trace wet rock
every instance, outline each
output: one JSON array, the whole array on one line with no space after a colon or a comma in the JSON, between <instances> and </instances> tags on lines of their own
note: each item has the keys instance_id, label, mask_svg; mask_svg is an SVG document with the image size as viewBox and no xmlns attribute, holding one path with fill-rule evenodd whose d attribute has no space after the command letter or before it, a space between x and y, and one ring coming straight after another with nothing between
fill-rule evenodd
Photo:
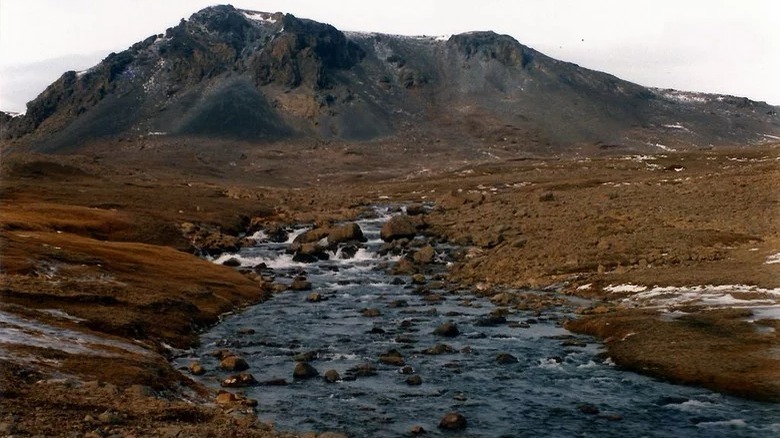
<instances>
[{"instance_id":1,"label":"wet rock","mask_svg":"<svg viewBox=\"0 0 780 438\"><path fill-rule=\"evenodd\" d=\"M429 264L433 262L435 256L435 252L434 248L430 245L426 245L418 250L418 251L414 253L413 258L414 262L418 264Z\"/></svg>"},{"instance_id":2,"label":"wet rock","mask_svg":"<svg viewBox=\"0 0 780 438\"><path fill-rule=\"evenodd\" d=\"M395 308L408 307L408 302L405 300L395 300L388 303L388 307L391 308Z\"/></svg>"},{"instance_id":3,"label":"wet rock","mask_svg":"<svg viewBox=\"0 0 780 438\"><path fill-rule=\"evenodd\" d=\"M403 238L413 239L417 233L416 227L407 215L399 215L391 218L384 224L380 232L380 237L383 241L388 242Z\"/></svg>"},{"instance_id":4,"label":"wet rock","mask_svg":"<svg viewBox=\"0 0 780 438\"><path fill-rule=\"evenodd\" d=\"M225 266L232 267L236 267L241 266L241 264L240 260L234 257L232 257L221 263Z\"/></svg>"},{"instance_id":5,"label":"wet rock","mask_svg":"<svg viewBox=\"0 0 780 438\"><path fill-rule=\"evenodd\" d=\"M293 371L293 378L298 379L307 379L315 377L319 374L317 370L307 362L297 362Z\"/></svg>"},{"instance_id":6,"label":"wet rock","mask_svg":"<svg viewBox=\"0 0 780 438\"><path fill-rule=\"evenodd\" d=\"M417 339L408 335L399 335L395 338L395 342L399 343L408 344L412 344L417 343Z\"/></svg>"},{"instance_id":7,"label":"wet rock","mask_svg":"<svg viewBox=\"0 0 780 438\"><path fill-rule=\"evenodd\" d=\"M405 365L404 359L402 354L398 350L392 349L383 353L379 357L379 362L387 365L400 366Z\"/></svg>"},{"instance_id":8,"label":"wet rock","mask_svg":"<svg viewBox=\"0 0 780 438\"><path fill-rule=\"evenodd\" d=\"M438 426L438 428L445 430L464 430L467 426L467 421L465 417L461 414L456 412L452 412L446 414L441 420Z\"/></svg>"},{"instance_id":9,"label":"wet rock","mask_svg":"<svg viewBox=\"0 0 780 438\"><path fill-rule=\"evenodd\" d=\"M371 327L373 328L368 331L369 334L385 334L386 332L385 330L379 327Z\"/></svg>"},{"instance_id":10,"label":"wet rock","mask_svg":"<svg viewBox=\"0 0 780 438\"><path fill-rule=\"evenodd\" d=\"M349 369L347 372L349 374L356 377L367 377L376 375L376 368L373 364L366 362L368 363L363 363Z\"/></svg>"},{"instance_id":11,"label":"wet rock","mask_svg":"<svg viewBox=\"0 0 780 438\"><path fill-rule=\"evenodd\" d=\"M341 250L339 254L339 258L345 260L354 258L359 249L360 248L356 245L348 245L341 247Z\"/></svg>"},{"instance_id":12,"label":"wet rock","mask_svg":"<svg viewBox=\"0 0 780 438\"><path fill-rule=\"evenodd\" d=\"M427 349L422 351L423 354L429 355L433 355L450 354L455 353L455 349L450 346L446 344L438 344Z\"/></svg>"},{"instance_id":13,"label":"wet rock","mask_svg":"<svg viewBox=\"0 0 780 438\"><path fill-rule=\"evenodd\" d=\"M399 371L401 374L408 375L414 374L414 370L412 367L407 365L407 366L402 367Z\"/></svg>"},{"instance_id":14,"label":"wet rock","mask_svg":"<svg viewBox=\"0 0 780 438\"><path fill-rule=\"evenodd\" d=\"M285 386L289 383L285 380L287 379L280 378L276 378L274 379L270 379L262 381L257 384L260 386Z\"/></svg>"},{"instance_id":15,"label":"wet rock","mask_svg":"<svg viewBox=\"0 0 780 438\"><path fill-rule=\"evenodd\" d=\"M230 356L235 356L230 350L224 349L218 349L210 352L209 355L218 359L218 360L222 360Z\"/></svg>"},{"instance_id":16,"label":"wet rock","mask_svg":"<svg viewBox=\"0 0 780 438\"><path fill-rule=\"evenodd\" d=\"M418 375L412 375L406 378L405 382L406 384L412 386L418 386L422 384L422 378Z\"/></svg>"},{"instance_id":17,"label":"wet rock","mask_svg":"<svg viewBox=\"0 0 780 438\"><path fill-rule=\"evenodd\" d=\"M191 374L192 374L197 376L205 374L205 370L199 362L194 362L190 364L189 364L188 368Z\"/></svg>"},{"instance_id":18,"label":"wet rock","mask_svg":"<svg viewBox=\"0 0 780 438\"><path fill-rule=\"evenodd\" d=\"M307 351L302 353L296 354L293 358L294 360L298 362L310 362L316 360L319 355L320 354L316 351Z\"/></svg>"},{"instance_id":19,"label":"wet rock","mask_svg":"<svg viewBox=\"0 0 780 438\"><path fill-rule=\"evenodd\" d=\"M377 317L381 315L381 312L376 308L366 308L361 311L362 315L366 317Z\"/></svg>"},{"instance_id":20,"label":"wet rock","mask_svg":"<svg viewBox=\"0 0 780 438\"><path fill-rule=\"evenodd\" d=\"M296 276L290 286L290 289L294 291L307 291L312 289L312 285L310 281L308 281L306 277L302 276Z\"/></svg>"},{"instance_id":21,"label":"wet rock","mask_svg":"<svg viewBox=\"0 0 780 438\"><path fill-rule=\"evenodd\" d=\"M320 293L316 292L312 292L307 296L306 301L308 302L315 303L320 302L325 300L325 299Z\"/></svg>"},{"instance_id":22,"label":"wet rock","mask_svg":"<svg viewBox=\"0 0 780 438\"><path fill-rule=\"evenodd\" d=\"M300 234L293 240L293 245L289 248L295 248L294 244L298 244L301 245L309 243L316 243L328 237L329 233L329 229L326 227L317 227L310 230L304 232Z\"/></svg>"},{"instance_id":23,"label":"wet rock","mask_svg":"<svg viewBox=\"0 0 780 438\"><path fill-rule=\"evenodd\" d=\"M405 283L405 282L402 278L398 277L394 277L392 281L389 283L392 285L404 285Z\"/></svg>"},{"instance_id":24,"label":"wet rock","mask_svg":"<svg viewBox=\"0 0 780 438\"><path fill-rule=\"evenodd\" d=\"M477 319L474 324L476 326L488 327L501 325L506 323L507 319L501 315L491 315L493 314Z\"/></svg>"},{"instance_id":25,"label":"wet rock","mask_svg":"<svg viewBox=\"0 0 780 438\"><path fill-rule=\"evenodd\" d=\"M444 323L438 327L434 330L433 334L440 336L448 337L452 337L459 336L460 332L457 326L454 322L449 321Z\"/></svg>"},{"instance_id":26,"label":"wet rock","mask_svg":"<svg viewBox=\"0 0 780 438\"><path fill-rule=\"evenodd\" d=\"M257 332L253 329L244 327L237 330L237 333L240 335L249 335L254 334Z\"/></svg>"},{"instance_id":27,"label":"wet rock","mask_svg":"<svg viewBox=\"0 0 780 438\"><path fill-rule=\"evenodd\" d=\"M330 246L336 245L340 243L353 242L366 242L367 240L364 236L362 231L359 225L355 223L350 223L333 227L328 230L327 239Z\"/></svg>"},{"instance_id":28,"label":"wet rock","mask_svg":"<svg viewBox=\"0 0 780 438\"><path fill-rule=\"evenodd\" d=\"M502 365L509 364L517 363L518 359L512 355L507 353L501 353L497 355L496 360L497 363Z\"/></svg>"},{"instance_id":29,"label":"wet rock","mask_svg":"<svg viewBox=\"0 0 780 438\"><path fill-rule=\"evenodd\" d=\"M242 358L238 356L228 356L221 360L220 365L221 368L226 371L242 371L248 369L249 367L248 363Z\"/></svg>"},{"instance_id":30,"label":"wet rock","mask_svg":"<svg viewBox=\"0 0 780 438\"><path fill-rule=\"evenodd\" d=\"M333 369L328 369L324 374L324 380L329 383L334 383L340 380L342 378L341 377L337 371Z\"/></svg>"},{"instance_id":31,"label":"wet rock","mask_svg":"<svg viewBox=\"0 0 780 438\"><path fill-rule=\"evenodd\" d=\"M427 432L423 427L419 425L415 425L410 429L410 433L413 435L422 435L427 433Z\"/></svg>"},{"instance_id":32,"label":"wet rock","mask_svg":"<svg viewBox=\"0 0 780 438\"><path fill-rule=\"evenodd\" d=\"M230 376L221 381L220 384L222 387L233 388L246 387L258 385L259 382L255 379L253 375L249 373L242 373Z\"/></svg>"},{"instance_id":33,"label":"wet rock","mask_svg":"<svg viewBox=\"0 0 780 438\"><path fill-rule=\"evenodd\" d=\"M293 261L301 263L312 263L323 260L328 260L329 256L325 250L325 248L316 243L307 243L301 244L293 243L290 247L293 253Z\"/></svg>"},{"instance_id":34,"label":"wet rock","mask_svg":"<svg viewBox=\"0 0 780 438\"><path fill-rule=\"evenodd\" d=\"M413 263L406 259L403 258L398 261L392 269L391 272L394 275L412 275L417 273L417 267Z\"/></svg>"}]
</instances>

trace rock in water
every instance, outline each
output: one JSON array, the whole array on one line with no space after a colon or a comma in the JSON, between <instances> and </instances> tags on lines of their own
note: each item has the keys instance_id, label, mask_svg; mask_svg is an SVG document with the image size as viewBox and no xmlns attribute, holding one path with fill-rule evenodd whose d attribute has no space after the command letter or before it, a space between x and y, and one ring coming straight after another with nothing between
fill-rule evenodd
<instances>
[{"instance_id":1,"label":"rock in water","mask_svg":"<svg viewBox=\"0 0 780 438\"><path fill-rule=\"evenodd\" d=\"M380 232L381 239L387 242L403 238L413 239L416 235L417 231L415 226L407 215L401 215L393 217L384 224Z\"/></svg>"},{"instance_id":2,"label":"rock in water","mask_svg":"<svg viewBox=\"0 0 780 438\"><path fill-rule=\"evenodd\" d=\"M294 379L306 379L310 378L315 377L319 374L315 368L309 364L305 362L297 362L294 369L293 374Z\"/></svg>"},{"instance_id":3,"label":"rock in water","mask_svg":"<svg viewBox=\"0 0 780 438\"><path fill-rule=\"evenodd\" d=\"M393 349L381 354L379 357L379 362L388 365L401 366L405 365L404 359L401 353L398 350Z\"/></svg>"},{"instance_id":4,"label":"rock in water","mask_svg":"<svg viewBox=\"0 0 780 438\"><path fill-rule=\"evenodd\" d=\"M355 241L362 242L367 241L359 225L355 223L349 223L343 225L330 228L327 238L329 246L333 246L342 243Z\"/></svg>"},{"instance_id":5,"label":"rock in water","mask_svg":"<svg viewBox=\"0 0 780 438\"><path fill-rule=\"evenodd\" d=\"M329 383L334 383L341 379L340 375L337 371L333 369L328 369L324 374L324 380Z\"/></svg>"},{"instance_id":6,"label":"rock in water","mask_svg":"<svg viewBox=\"0 0 780 438\"><path fill-rule=\"evenodd\" d=\"M450 321L444 323L435 329L433 333L438 336L453 337L458 336L460 333L458 328L456 324Z\"/></svg>"},{"instance_id":7,"label":"rock in water","mask_svg":"<svg viewBox=\"0 0 780 438\"><path fill-rule=\"evenodd\" d=\"M242 371L248 369L249 367L248 363L242 358L238 356L228 356L223 359L220 363L220 367L224 370L229 371Z\"/></svg>"},{"instance_id":8,"label":"rock in water","mask_svg":"<svg viewBox=\"0 0 780 438\"><path fill-rule=\"evenodd\" d=\"M188 366L190 373L197 376L201 375L205 373L205 370L199 362L193 362Z\"/></svg>"},{"instance_id":9,"label":"rock in water","mask_svg":"<svg viewBox=\"0 0 780 438\"><path fill-rule=\"evenodd\" d=\"M405 381L408 385L413 386L417 386L422 384L422 378L418 375L410 375Z\"/></svg>"},{"instance_id":10,"label":"rock in water","mask_svg":"<svg viewBox=\"0 0 780 438\"><path fill-rule=\"evenodd\" d=\"M435 256L435 252L434 248L430 245L426 245L418 250L413 257L415 263L420 264L429 264L433 262Z\"/></svg>"},{"instance_id":11,"label":"rock in water","mask_svg":"<svg viewBox=\"0 0 780 438\"><path fill-rule=\"evenodd\" d=\"M290 289L294 291L304 291L311 290L312 286L311 282L306 279L306 277L298 276L293 281L290 286Z\"/></svg>"},{"instance_id":12,"label":"rock in water","mask_svg":"<svg viewBox=\"0 0 780 438\"><path fill-rule=\"evenodd\" d=\"M237 375L232 375L223 380L220 384L223 387L235 388L242 387L254 386L259 384L252 374L248 373L241 373Z\"/></svg>"},{"instance_id":13,"label":"rock in water","mask_svg":"<svg viewBox=\"0 0 780 438\"><path fill-rule=\"evenodd\" d=\"M467 420L461 413L452 412L445 415L441 420L438 426L438 428L446 430L464 430L467 426Z\"/></svg>"},{"instance_id":14,"label":"rock in water","mask_svg":"<svg viewBox=\"0 0 780 438\"><path fill-rule=\"evenodd\" d=\"M517 363L518 359L512 355L507 353L499 353L496 358L496 362L499 364L508 364Z\"/></svg>"}]
</instances>

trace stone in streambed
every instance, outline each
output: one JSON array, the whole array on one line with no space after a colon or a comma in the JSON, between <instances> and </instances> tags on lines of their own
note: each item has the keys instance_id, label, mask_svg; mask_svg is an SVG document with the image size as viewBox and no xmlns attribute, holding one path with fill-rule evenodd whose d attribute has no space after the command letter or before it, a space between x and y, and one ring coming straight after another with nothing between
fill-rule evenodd
<instances>
[{"instance_id":1,"label":"stone in streambed","mask_svg":"<svg viewBox=\"0 0 780 438\"><path fill-rule=\"evenodd\" d=\"M205 370L199 362L192 362L188 367L190 373L197 376L205 374Z\"/></svg>"},{"instance_id":2,"label":"stone in streambed","mask_svg":"<svg viewBox=\"0 0 780 438\"><path fill-rule=\"evenodd\" d=\"M440 336L448 337L452 337L459 336L460 332L457 326L454 322L449 321L444 323L438 327L434 330L433 334Z\"/></svg>"},{"instance_id":3,"label":"stone in streambed","mask_svg":"<svg viewBox=\"0 0 780 438\"><path fill-rule=\"evenodd\" d=\"M315 368L309 364L305 362L297 362L293 371L293 378L298 379L307 379L315 377L319 374Z\"/></svg>"},{"instance_id":4,"label":"stone in streambed","mask_svg":"<svg viewBox=\"0 0 780 438\"><path fill-rule=\"evenodd\" d=\"M220 384L222 387L235 388L253 386L257 385L258 382L251 373L241 373L237 375L232 375L224 379Z\"/></svg>"},{"instance_id":5,"label":"stone in streambed","mask_svg":"<svg viewBox=\"0 0 780 438\"><path fill-rule=\"evenodd\" d=\"M452 412L446 414L441 420L438 426L438 428L445 430L464 430L467 426L467 421L465 417L461 414L456 412Z\"/></svg>"},{"instance_id":6,"label":"stone in streambed","mask_svg":"<svg viewBox=\"0 0 780 438\"><path fill-rule=\"evenodd\" d=\"M306 300L307 302L316 303L323 301L326 299L320 293L316 292L312 292L307 296Z\"/></svg>"},{"instance_id":7,"label":"stone in streambed","mask_svg":"<svg viewBox=\"0 0 780 438\"><path fill-rule=\"evenodd\" d=\"M391 218L384 224L380 232L380 237L383 241L388 242L395 240L405 238L412 239L417 235L417 230L414 224L410 219L409 216L403 215L399 215Z\"/></svg>"},{"instance_id":8,"label":"stone in streambed","mask_svg":"<svg viewBox=\"0 0 780 438\"><path fill-rule=\"evenodd\" d=\"M332 369L328 369L324 374L324 380L329 383L334 383L340 380L341 378L339 374L336 370Z\"/></svg>"},{"instance_id":9,"label":"stone in streambed","mask_svg":"<svg viewBox=\"0 0 780 438\"><path fill-rule=\"evenodd\" d=\"M290 285L290 289L294 291L306 291L312 289L312 285L310 281L308 281L306 277L302 276L297 276Z\"/></svg>"},{"instance_id":10,"label":"stone in streambed","mask_svg":"<svg viewBox=\"0 0 780 438\"><path fill-rule=\"evenodd\" d=\"M387 365L400 366L405 365L404 359L401 353L398 350L392 349L388 351L383 353L379 357L379 362Z\"/></svg>"},{"instance_id":11,"label":"stone in streambed","mask_svg":"<svg viewBox=\"0 0 780 438\"><path fill-rule=\"evenodd\" d=\"M434 248L430 245L426 245L418 250L418 251L414 253L413 258L414 262L418 264L428 264L433 263L435 255Z\"/></svg>"},{"instance_id":12,"label":"stone in streambed","mask_svg":"<svg viewBox=\"0 0 780 438\"><path fill-rule=\"evenodd\" d=\"M421 352L427 355L436 355L456 353L455 352L454 348L446 344L438 344L431 347Z\"/></svg>"},{"instance_id":13,"label":"stone in streambed","mask_svg":"<svg viewBox=\"0 0 780 438\"><path fill-rule=\"evenodd\" d=\"M362 315L366 317L377 317L381 315L381 312L376 308L366 308L361 311Z\"/></svg>"},{"instance_id":14,"label":"stone in streambed","mask_svg":"<svg viewBox=\"0 0 780 438\"><path fill-rule=\"evenodd\" d=\"M242 371L248 369L249 367L248 363L242 358L238 356L232 355L228 356L221 360L220 366L223 370L230 371Z\"/></svg>"},{"instance_id":15,"label":"stone in streambed","mask_svg":"<svg viewBox=\"0 0 780 438\"><path fill-rule=\"evenodd\" d=\"M499 353L496 358L496 362L503 365L506 364L510 364L517 363L518 359L512 355L507 353Z\"/></svg>"},{"instance_id":16,"label":"stone in streambed","mask_svg":"<svg viewBox=\"0 0 780 438\"><path fill-rule=\"evenodd\" d=\"M412 386L418 386L422 384L422 378L418 375L410 375L405 381L406 384Z\"/></svg>"}]
</instances>

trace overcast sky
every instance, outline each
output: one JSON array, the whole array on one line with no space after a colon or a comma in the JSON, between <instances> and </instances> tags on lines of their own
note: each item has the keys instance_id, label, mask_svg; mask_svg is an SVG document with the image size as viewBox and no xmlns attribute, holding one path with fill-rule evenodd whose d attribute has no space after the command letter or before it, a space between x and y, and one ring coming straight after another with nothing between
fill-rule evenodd
<instances>
[{"instance_id":1,"label":"overcast sky","mask_svg":"<svg viewBox=\"0 0 780 438\"><path fill-rule=\"evenodd\" d=\"M367 1L353 0L232 0L231 4L239 8L273 12L280 11L329 23L342 30L367 31L412 35L443 35L476 30L490 30L511 35L523 43L553 57L612 74L646 86L739 95L780 106L780 0L665 0L643 1L609 0L484 0L464 1L418 0ZM120 51L152 34L161 33L201 8L221 2L203 0L0 0L0 110L24 111L24 105L67 70L81 70L94 65L112 51Z\"/></svg>"}]
</instances>

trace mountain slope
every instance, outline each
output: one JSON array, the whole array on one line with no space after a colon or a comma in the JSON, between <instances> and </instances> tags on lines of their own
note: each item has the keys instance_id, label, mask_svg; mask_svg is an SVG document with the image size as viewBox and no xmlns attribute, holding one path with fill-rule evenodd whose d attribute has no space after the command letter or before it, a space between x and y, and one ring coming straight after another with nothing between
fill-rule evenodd
<instances>
[{"instance_id":1,"label":"mountain slope","mask_svg":"<svg viewBox=\"0 0 780 438\"><path fill-rule=\"evenodd\" d=\"M69 152L103 139L133 140L151 136L159 139L214 138L259 143L294 140L370 141L389 138L407 142L445 142L455 147L489 147L512 151L557 152L579 147L616 148L650 151L678 148L757 143L780 136L779 108L742 98L649 89L609 75L552 59L506 36L484 31L456 35L448 39L340 32L331 26L287 15L238 10L230 6L214 6L201 11L162 34L151 37L118 54L113 54L86 72L67 72L29 104L25 116L1 119L3 138L22 148L45 152Z\"/></svg>"}]
</instances>

